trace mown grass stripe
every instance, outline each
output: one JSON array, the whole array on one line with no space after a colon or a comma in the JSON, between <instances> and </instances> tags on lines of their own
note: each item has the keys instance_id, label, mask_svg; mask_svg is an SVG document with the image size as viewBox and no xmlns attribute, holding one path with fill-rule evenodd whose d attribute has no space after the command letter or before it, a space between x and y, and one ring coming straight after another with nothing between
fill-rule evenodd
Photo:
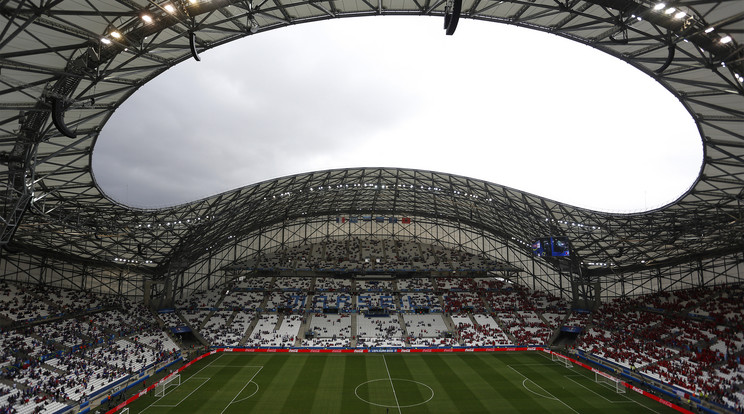
<instances>
[{"instance_id":1,"label":"mown grass stripe","mask_svg":"<svg viewBox=\"0 0 744 414\"><path fill-rule=\"evenodd\" d=\"M514 383L511 379L501 374L506 367L499 359L490 357L486 354L469 354L463 356L462 360L472 371L473 375L478 377L481 383L486 384L490 387L491 392L486 391L488 397L482 401L490 410L506 412L534 413L534 407L525 406L522 402L532 399L521 386Z\"/></svg>"},{"instance_id":2,"label":"mown grass stripe","mask_svg":"<svg viewBox=\"0 0 744 414\"><path fill-rule=\"evenodd\" d=\"M263 370L263 362L258 362L254 356L231 355L229 361L222 360L224 363L217 374L212 380L219 383L221 386L211 394L221 396L219 403L215 402L209 407L210 412L214 412L227 414L236 413L243 413L250 410L255 404L260 386L256 384L260 381L260 375ZM238 369L233 375L225 375L229 372Z\"/></svg>"},{"instance_id":3,"label":"mown grass stripe","mask_svg":"<svg viewBox=\"0 0 744 414\"><path fill-rule=\"evenodd\" d=\"M345 357L347 361L345 365L343 374L344 380L344 384L341 396L341 413L367 413L371 412L372 406L361 401L355 394L356 387L369 380L369 374L367 371L367 360L366 355L350 355Z\"/></svg>"},{"instance_id":4,"label":"mown grass stripe","mask_svg":"<svg viewBox=\"0 0 744 414\"><path fill-rule=\"evenodd\" d=\"M470 387L472 385L470 380L452 368L446 361L450 360L454 361L457 358L449 358L456 354L448 355L431 354L426 360L438 381L444 385L444 391L449 397L456 408L456 412L470 413L483 412L489 411L480 401L480 396L473 393Z\"/></svg>"},{"instance_id":5,"label":"mown grass stripe","mask_svg":"<svg viewBox=\"0 0 744 414\"><path fill-rule=\"evenodd\" d=\"M208 366L217 356L205 358L183 373L183 377L209 378L208 382L178 407L148 407L156 400L149 395L132 404L130 413L136 414L147 408L145 414L177 413L219 414L232 399L239 396L224 414L295 412L310 413L367 413L374 414L397 413L382 355L376 354L319 355L311 354L236 354L221 354L218 363ZM647 412L651 414L667 414L675 411L630 391L624 395L638 402L612 403L566 379L565 374L581 374L585 380L578 376L571 378L585 381L589 388L599 388L592 375L578 368L568 369L535 352L491 353L385 354L391 377L420 381L435 390L431 402L419 406L401 409L402 414L431 413L497 413L542 412L576 414L573 409L582 414L599 412L606 414ZM373 391L381 406L362 402L354 393L355 388L370 380L380 380ZM253 392L253 388L239 392L257 369L263 366L254 380L261 387L253 397L243 398ZM538 385L544 388L546 397L526 391L523 381L536 390ZM178 393L185 395L195 388L182 380L182 391L174 390L174 397ZM322 360L326 361L313 368L305 366ZM296 406L287 402L291 399L296 400ZM605 395L611 395L613 390L607 390ZM570 391L567 383L575 385ZM316 375L307 374L317 369ZM234 386L235 391L225 392ZM401 398L400 388L395 386Z\"/></svg>"},{"instance_id":6,"label":"mown grass stripe","mask_svg":"<svg viewBox=\"0 0 744 414\"><path fill-rule=\"evenodd\" d=\"M285 356L274 354L263 356L260 358L260 362L254 360L250 365L262 365L263 367L260 374L254 379L260 386L260 391L252 398L246 402L250 401L254 406L244 408L247 412L266 413L280 412L280 407L286 399L290 397L290 391L287 386L287 379L296 377L304 364L304 358L288 358Z\"/></svg>"},{"instance_id":7,"label":"mown grass stripe","mask_svg":"<svg viewBox=\"0 0 744 414\"><path fill-rule=\"evenodd\" d=\"M404 361L409 356L405 356L398 354L391 354L386 357L387 365L395 387L399 405L405 407L412 405L419 404L429 398L429 394L424 395L422 388L418 383L413 381L419 381L416 375L412 373Z\"/></svg>"},{"instance_id":8,"label":"mown grass stripe","mask_svg":"<svg viewBox=\"0 0 744 414\"><path fill-rule=\"evenodd\" d=\"M293 412L297 413L307 411L308 407L312 405L320 390L320 381L321 375L326 363L328 356L321 354L312 354L307 356L304 365L292 382L290 386L290 392L291 398L286 399L281 412Z\"/></svg>"},{"instance_id":9,"label":"mown grass stripe","mask_svg":"<svg viewBox=\"0 0 744 414\"><path fill-rule=\"evenodd\" d=\"M310 412L315 413L337 413L341 412L342 400L339 396L340 390L343 390L346 384L345 377L345 371L346 362L350 360L341 355L331 355L325 360L325 364L319 378L316 391L317 394L314 399Z\"/></svg>"},{"instance_id":10,"label":"mown grass stripe","mask_svg":"<svg viewBox=\"0 0 744 414\"><path fill-rule=\"evenodd\" d=\"M368 378L365 386L359 388L361 397L367 396L367 401L371 402L373 406L377 407L384 406L391 409L391 412L398 412L395 396L391 387L387 369L381 354L367 356L366 361ZM363 393L366 389L367 394ZM371 412L377 412L375 409Z\"/></svg>"},{"instance_id":11,"label":"mown grass stripe","mask_svg":"<svg viewBox=\"0 0 744 414\"><path fill-rule=\"evenodd\" d=\"M540 366L532 364L526 365L516 365L510 368L522 378L522 382L526 389L530 390L538 396L533 400L547 409L551 409L557 412L575 413L590 412L596 412L596 409L592 410L591 407L584 404L577 404L577 402L581 403L582 399L577 400L573 394L560 383L555 382L552 378L563 378L555 368L567 369L556 364L551 364L546 362L544 365Z\"/></svg>"}]
</instances>

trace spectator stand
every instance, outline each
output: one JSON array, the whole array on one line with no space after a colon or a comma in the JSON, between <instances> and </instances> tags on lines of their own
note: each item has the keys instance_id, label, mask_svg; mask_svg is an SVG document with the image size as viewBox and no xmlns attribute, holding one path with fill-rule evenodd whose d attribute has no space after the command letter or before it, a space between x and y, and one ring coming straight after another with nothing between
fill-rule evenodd
<instances>
[{"instance_id":1,"label":"spectator stand","mask_svg":"<svg viewBox=\"0 0 744 414\"><path fill-rule=\"evenodd\" d=\"M328 315L320 313L312 314L309 326L309 335L301 341L302 346L311 347L350 347L352 344L352 316L349 314L334 314Z\"/></svg>"},{"instance_id":2,"label":"spectator stand","mask_svg":"<svg viewBox=\"0 0 744 414\"><path fill-rule=\"evenodd\" d=\"M351 292L352 281L346 278L321 277L317 277L315 280L314 290L316 293L323 292L340 292L347 293Z\"/></svg>"},{"instance_id":3,"label":"spectator stand","mask_svg":"<svg viewBox=\"0 0 744 414\"><path fill-rule=\"evenodd\" d=\"M409 292L435 292L435 286L430 277L411 277L407 278L398 279L397 282L398 291L402 293Z\"/></svg>"},{"instance_id":4,"label":"spectator stand","mask_svg":"<svg viewBox=\"0 0 744 414\"><path fill-rule=\"evenodd\" d=\"M316 291L316 293L311 297L310 308L314 313L349 313L356 310L355 302L355 298L347 293L330 291Z\"/></svg>"},{"instance_id":5,"label":"spectator stand","mask_svg":"<svg viewBox=\"0 0 744 414\"><path fill-rule=\"evenodd\" d=\"M265 312L281 312L285 313L298 312L304 312L307 302L307 296L305 292L300 292L293 290L289 291L278 291L272 292L269 295L263 310Z\"/></svg>"},{"instance_id":6,"label":"spectator stand","mask_svg":"<svg viewBox=\"0 0 744 414\"><path fill-rule=\"evenodd\" d=\"M450 347L458 345L452 333L447 327L441 314L415 314L403 313L403 318L408 336L407 341L410 347L414 348L423 347L430 347L434 348L443 347Z\"/></svg>"},{"instance_id":7,"label":"spectator stand","mask_svg":"<svg viewBox=\"0 0 744 414\"><path fill-rule=\"evenodd\" d=\"M391 317L371 316L359 314L356 319L357 325L357 331L356 336L357 342L355 347L359 348L396 347L405 347L402 329L398 317Z\"/></svg>"},{"instance_id":8,"label":"spectator stand","mask_svg":"<svg viewBox=\"0 0 744 414\"><path fill-rule=\"evenodd\" d=\"M400 295L399 309L403 312L428 313L440 313L443 311L441 306L439 297L433 293L417 292L402 292Z\"/></svg>"},{"instance_id":9,"label":"spectator stand","mask_svg":"<svg viewBox=\"0 0 744 414\"><path fill-rule=\"evenodd\" d=\"M235 288L228 291L225 295L220 306L224 310L239 310L254 311L263 307L265 298L265 292L238 290L242 288Z\"/></svg>"}]
</instances>

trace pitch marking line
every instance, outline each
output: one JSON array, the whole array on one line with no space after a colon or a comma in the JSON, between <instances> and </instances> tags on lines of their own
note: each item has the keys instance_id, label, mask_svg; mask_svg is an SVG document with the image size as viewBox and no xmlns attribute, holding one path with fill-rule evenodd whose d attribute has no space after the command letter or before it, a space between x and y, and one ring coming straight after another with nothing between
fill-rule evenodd
<instances>
[{"instance_id":1,"label":"pitch marking line","mask_svg":"<svg viewBox=\"0 0 744 414\"><path fill-rule=\"evenodd\" d=\"M417 384L422 386L428 388L431 394L428 399L422 402L408 405L400 405L400 408L407 408L414 407L428 403L434 396L434 390L429 386L424 383L417 381L408 379L396 378L392 380L399 381L405 381ZM379 379L375 379L367 381L358 385L355 389L355 394L358 399L371 405L386 408L393 408L396 407L392 405L380 404L376 403L366 400L359 395L358 391L363 385L372 383L380 381L388 381L388 379L383 378Z\"/></svg>"},{"instance_id":2,"label":"pitch marking line","mask_svg":"<svg viewBox=\"0 0 744 414\"><path fill-rule=\"evenodd\" d=\"M397 396L392 379L392 378L389 371L388 366L386 362L385 356L383 353L383 359L390 383L394 396L397 408L398 408L399 413L403 414L402 413L401 409Z\"/></svg>"},{"instance_id":3,"label":"pitch marking line","mask_svg":"<svg viewBox=\"0 0 744 414\"><path fill-rule=\"evenodd\" d=\"M240 365L213 365L210 367L215 368L223 368L227 367L244 368L261 368L262 366L241 365Z\"/></svg>"},{"instance_id":4,"label":"pitch marking line","mask_svg":"<svg viewBox=\"0 0 744 414\"><path fill-rule=\"evenodd\" d=\"M540 393L534 391L529 388L527 384L529 382L534 384L541 388L540 386L533 381L528 378L525 378L522 383L523 387L528 391L536 395L544 398L553 400L558 401L555 397L548 393L548 395L544 395ZM544 388L543 391L545 391Z\"/></svg>"},{"instance_id":5,"label":"pitch marking line","mask_svg":"<svg viewBox=\"0 0 744 414\"><path fill-rule=\"evenodd\" d=\"M208 364L203 367L198 371L193 374L192 377L201 372L203 370L208 367L222 357L223 353L220 353L215 359ZM140 412L140 414L144 412L151 407L156 403L165 397L162 397L156 400L151 404ZM184 383L189 379L191 378L190 376L188 379L184 381Z\"/></svg>"},{"instance_id":6,"label":"pitch marking line","mask_svg":"<svg viewBox=\"0 0 744 414\"><path fill-rule=\"evenodd\" d=\"M659 414L658 411L657 411L650 407L645 405L642 403L626 396L622 396L632 402L636 403L636 404L653 412ZM549 359L548 355L545 353L540 353L544 358ZM586 376L584 377L591 379L590 377ZM582 375L584 374L579 374Z\"/></svg>"},{"instance_id":7,"label":"pitch marking line","mask_svg":"<svg viewBox=\"0 0 744 414\"><path fill-rule=\"evenodd\" d=\"M177 407L184 401L188 398L196 391L207 382L208 382L210 378L195 378L198 379L203 379L204 381L188 394L177 403L174 405L168 405L162 404L164 405L156 404L158 405L153 405L151 406L158 407ZM191 377L185 381L184 380L184 384L189 380L193 377ZM161 398L161 399L165 397L165 396Z\"/></svg>"},{"instance_id":8,"label":"pitch marking line","mask_svg":"<svg viewBox=\"0 0 744 414\"><path fill-rule=\"evenodd\" d=\"M512 366L539 366L543 367L548 366L544 363L526 363L524 364L509 364Z\"/></svg>"},{"instance_id":9,"label":"pitch marking line","mask_svg":"<svg viewBox=\"0 0 744 414\"><path fill-rule=\"evenodd\" d=\"M255 395L259 390L260 389L259 385L255 382L254 381L250 381L249 383L253 383L256 387L256 390L252 393L246 397L243 398L239 400L237 400L233 403L237 403L245 401L249 399Z\"/></svg>"},{"instance_id":10,"label":"pitch marking line","mask_svg":"<svg viewBox=\"0 0 744 414\"><path fill-rule=\"evenodd\" d=\"M220 414L223 414L229 407L229 406L233 404L237 398L249 384L253 382L253 380L258 373L262 370L263 366L260 366L258 370L253 375L249 380L241 389L235 396L227 406L222 410ZM241 401L246 400L244 399L250 398L250 396L240 400ZM252 396L256 393L252 394L250 395ZM258 386L258 384L255 385ZM256 392L258 391L257 389Z\"/></svg>"},{"instance_id":11,"label":"pitch marking line","mask_svg":"<svg viewBox=\"0 0 744 414\"><path fill-rule=\"evenodd\" d=\"M620 395L628 401L620 401L616 403L622 403L631 402L636 404L644 408L657 414L659 414L659 412L648 406L625 395ZM591 380L591 377L582 374L578 374L586 379Z\"/></svg>"},{"instance_id":12,"label":"pitch marking line","mask_svg":"<svg viewBox=\"0 0 744 414\"><path fill-rule=\"evenodd\" d=\"M508 367L517 373L525 378L525 380L528 380L539 387L542 391L549 395L553 399L560 402L575 413L579 414L578 411L577 411L566 403L556 397L542 387L534 381L514 368L510 365L507 365ZM525 386L525 388L529 391L534 393L534 392L530 390ZM523 383L523 387L525 383L525 381L524 380ZM536 393L535 393L537 395L541 395Z\"/></svg>"},{"instance_id":13,"label":"pitch marking line","mask_svg":"<svg viewBox=\"0 0 744 414\"><path fill-rule=\"evenodd\" d=\"M623 396L627 401L617 401L611 400L604 396L589 388L575 380L570 377L578 377L582 378L587 379L587 377L580 375L564 375L565 378L573 382L581 387L605 400L610 403L628 403L633 401Z\"/></svg>"}]
</instances>

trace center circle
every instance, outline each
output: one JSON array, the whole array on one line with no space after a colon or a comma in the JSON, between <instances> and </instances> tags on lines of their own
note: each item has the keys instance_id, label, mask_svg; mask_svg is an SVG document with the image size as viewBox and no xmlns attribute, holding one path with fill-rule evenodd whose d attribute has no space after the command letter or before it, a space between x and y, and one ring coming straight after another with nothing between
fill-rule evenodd
<instances>
[{"instance_id":1,"label":"center circle","mask_svg":"<svg viewBox=\"0 0 744 414\"><path fill-rule=\"evenodd\" d=\"M433 389L424 383L408 379L392 378L384 378L370 380L359 384L355 389L355 394L360 400L372 405L387 408L405 408L418 406L427 403L434 397L434 393ZM413 397L414 392L418 392L419 396ZM376 400L380 402L372 401Z\"/></svg>"}]
</instances>

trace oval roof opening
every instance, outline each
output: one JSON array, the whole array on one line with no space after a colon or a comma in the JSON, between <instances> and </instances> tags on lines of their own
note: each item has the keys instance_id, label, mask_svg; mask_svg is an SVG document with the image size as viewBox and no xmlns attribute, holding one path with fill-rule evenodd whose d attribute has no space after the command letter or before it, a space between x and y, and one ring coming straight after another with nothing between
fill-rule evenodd
<instances>
[{"instance_id":1,"label":"oval roof opening","mask_svg":"<svg viewBox=\"0 0 744 414\"><path fill-rule=\"evenodd\" d=\"M444 36L441 19L416 17L332 19L270 31L201 53L201 62L185 61L145 85L116 111L98 138L92 161L97 183L110 198L134 207L163 207L188 202L272 178L317 170L353 167L393 167L432 170L472 177L511 187L579 207L619 213L647 211L673 202L689 189L698 176L702 162L702 141L693 119L676 98L652 78L620 60L576 42L533 30L463 19L454 36Z\"/></svg>"}]
</instances>

